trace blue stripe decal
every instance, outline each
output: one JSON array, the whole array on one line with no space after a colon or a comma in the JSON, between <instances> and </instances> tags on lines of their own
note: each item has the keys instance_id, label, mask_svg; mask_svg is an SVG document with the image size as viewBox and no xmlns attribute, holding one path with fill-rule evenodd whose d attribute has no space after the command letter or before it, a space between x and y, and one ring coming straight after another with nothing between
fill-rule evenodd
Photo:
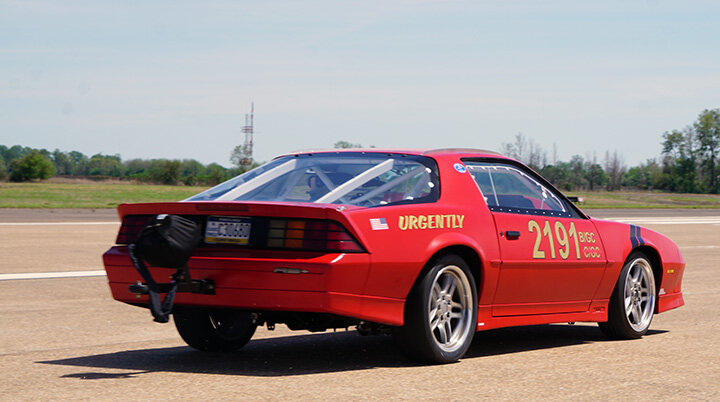
<instances>
[{"instance_id":1,"label":"blue stripe decal","mask_svg":"<svg viewBox=\"0 0 720 402\"><path fill-rule=\"evenodd\" d=\"M636 231L637 227L634 225L630 225L630 238L632 246L633 249L639 246L639 242L636 236Z\"/></svg>"}]
</instances>

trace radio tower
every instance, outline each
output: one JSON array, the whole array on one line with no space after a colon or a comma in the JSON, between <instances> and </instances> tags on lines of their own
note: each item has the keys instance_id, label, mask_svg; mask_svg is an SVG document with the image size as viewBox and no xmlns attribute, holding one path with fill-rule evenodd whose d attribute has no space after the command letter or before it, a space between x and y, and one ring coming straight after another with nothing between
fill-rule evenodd
<instances>
[{"instance_id":1,"label":"radio tower","mask_svg":"<svg viewBox=\"0 0 720 402\"><path fill-rule=\"evenodd\" d=\"M245 124L242 129L242 131L245 135L244 143L242 153L242 157L240 163L241 166L249 170L253 162L253 145L254 123L254 102L252 102L250 114L245 114Z\"/></svg>"}]
</instances>

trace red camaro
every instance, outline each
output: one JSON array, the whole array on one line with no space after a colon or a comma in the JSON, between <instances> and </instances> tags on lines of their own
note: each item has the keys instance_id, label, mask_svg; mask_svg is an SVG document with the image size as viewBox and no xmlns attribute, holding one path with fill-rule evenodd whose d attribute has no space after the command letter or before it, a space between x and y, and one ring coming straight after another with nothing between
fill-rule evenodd
<instances>
[{"instance_id":1,"label":"red camaro","mask_svg":"<svg viewBox=\"0 0 720 402\"><path fill-rule=\"evenodd\" d=\"M148 307L148 293L128 254L143 228L159 214L177 215L193 221L203 238L190 257L171 309L178 332L189 345L200 350L236 350L249 341L258 325L286 324L290 329L318 331L355 325L361 333L391 332L402 348L415 357L432 362L451 362L463 357L476 331L509 326L566 322L598 322L601 330L611 338L639 338L647 332L654 314L682 306L681 280L685 264L676 244L661 234L636 226L590 218L539 175L521 163L488 151L464 149L416 150L367 150L319 151L286 155L181 202L120 205L122 225L115 245L103 255L112 295L118 301ZM156 282L168 282L177 269L148 267Z\"/></svg>"}]
</instances>

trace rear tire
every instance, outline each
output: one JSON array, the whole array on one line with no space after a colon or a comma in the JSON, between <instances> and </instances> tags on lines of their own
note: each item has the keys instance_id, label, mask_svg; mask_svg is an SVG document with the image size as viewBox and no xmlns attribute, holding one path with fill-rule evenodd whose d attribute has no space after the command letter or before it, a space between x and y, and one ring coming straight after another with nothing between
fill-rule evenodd
<instances>
[{"instance_id":1,"label":"rear tire","mask_svg":"<svg viewBox=\"0 0 720 402\"><path fill-rule=\"evenodd\" d=\"M598 324L603 333L612 339L637 339L646 334L653 317L656 301L656 286L652 266L647 256L639 250L629 256L621 272L609 302L608 313L608 321Z\"/></svg>"},{"instance_id":2,"label":"rear tire","mask_svg":"<svg viewBox=\"0 0 720 402\"><path fill-rule=\"evenodd\" d=\"M188 308L176 307L173 314L175 325L181 337L189 346L202 351L222 351L231 352L239 349L249 342L255 331L257 326L249 312L225 309Z\"/></svg>"},{"instance_id":3,"label":"rear tire","mask_svg":"<svg viewBox=\"0 0 720 402\"><path fill-rule=\"evenodd\" d=\"M413 358L430 363L448 363L456 361L464 355L471 344L477 323L477 293L474 279L466 262L457 255L446 255L435 262L433 266L416 285L411 291L406 301L405 314L405 325L394 329L393 336L400 347Z\"/></svg>"}]
</instances>

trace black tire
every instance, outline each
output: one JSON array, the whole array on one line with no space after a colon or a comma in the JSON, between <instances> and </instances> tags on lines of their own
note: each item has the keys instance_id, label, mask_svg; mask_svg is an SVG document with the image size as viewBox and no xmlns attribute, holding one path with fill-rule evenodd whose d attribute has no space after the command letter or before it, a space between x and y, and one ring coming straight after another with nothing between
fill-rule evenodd
<instances>
[{"instance_id":1,"label":"black tire","mask_svg":"<svg viewBox=\"0 0 720 402\"><path fill-rule=\"evenodd\" d=\"M466 353L472 341L477 324L477 292L474 279L466 262L457 255L446 255L437 260L411 291L406 301L404 326L394 328L393 335L397 343L411 358L430 363L450 363L458 360Z\"/></svg>"},{"instance_id":2,"label":"black tire","mask_svg":"<svg viewBox=\"0 0 720 402\"><path fill-rule=\"evenodd\" d=\"M220 351L231 352L239 349L249 342L255 331L257 326L249 312L226 309L216 309L177 307L173 313L175 325L181 337L189 346L202 351Z\"/></svg>"},{"instance_id":3,"label":"black tire","mask_svg":"<svg viewBox=\"0 0 720 402\"><path fill-rule=\"evenodd\" d=\"M608 321L599 323L598 324L603 333L612 339L637 339L646 334L653 317L657 295L654 274L649 258L643 253L635 250L627 259L617 281L609 302L608 313Z\"/></svg>"}]
</instances>

